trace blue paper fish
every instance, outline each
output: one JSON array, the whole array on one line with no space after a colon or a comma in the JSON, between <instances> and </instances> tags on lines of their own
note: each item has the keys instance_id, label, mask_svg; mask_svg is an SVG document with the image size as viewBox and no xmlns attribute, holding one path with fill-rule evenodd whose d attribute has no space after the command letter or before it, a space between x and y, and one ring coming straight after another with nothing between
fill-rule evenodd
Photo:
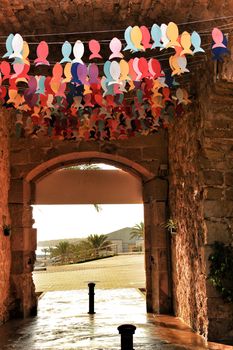
<instances>
[{"instance_id":1,"label":"blue paper fish","mask_svg":"<svg viewBox=\"0 0 233 350\"><path fill-rule=\"evenodd\" d=\"M223 61L222 55L223 56L225 54L229 54L230 52L227 48L227 46L228 42L226 37L224 34L223 41L224 42L222 42L225 47L220 47L212 48L213 60ZM214 44L213 42L212 46Z\"/></svg>"},{"instance_id":2,"label":"blue paper fish","mask_svg":"<svg viewBox=\"0 0 233 350\"><path fill-rule=\"evenodd\" d=\"M193 53L194 54L198 52L205 52L204 49L201 48L201 38L199 34L195 31L193 31L193 33L191 35L191 42L194 48Z\"/></svg>"},{"instance_id":3,"label":"blue paper fish","mask_svg":"<svg viewBox=\"0 0 233 350\"><path fill-rule=\"evenodd\" d=\"M127 44L127 46L122 50L124 51L129 50L134 51L138 51L133 44L131 40L131 36L132 26L128 26L125 31L124 33L124 37Z\"/></svg>"},{"instance_id":4,"label":"blue paper fish","mask_svg":"<svg viewBox=\"0 0 233 350\"><path fill-rule=\"evenodd\" d=\"M13 54L12 41L14 37L14 36L11 32L11 35L10 33L6 40L6 46L7 52L1 57L5 58L11 56Z\"/></svg>"},{"instance_id":5,"label":"blue paper fish","mask_svg":"<svg viewBox=\"0 0 233 350\"><path fill-rule=\"evenodd\" d=\"M44 96L45 92L45 78L46 80L45 76L41 76L38 83L38 88L36 92L38 94L43 94Z\"/></svg>"},{"instance_id":6,"label":"blue paper fish","mask_svg":"<svg viewBox=\"0 0 233 350\"><path fill-rule=\"evenodd\" d=\"M71 62L71 61L70 57L69 57L72 51L72 45L67 41L65 41L62 46L62 50L63 58L60 62L60 63Z\"/></svg>"},{"instance_id":7,"label":"blue paper fish","mask_svg":"<svg viewBox=\"0 0 233 350\"><path fill-rule=\"evenodd\" d=\"M81 63L73 63L71 67L72 80L70 81L73 83L81 84L81 82L78 77L77 71L78 65Z\"/></svg>"},{"instance_id":8,"label":"blue paper fish","mask_svg":"<svg viewBox=\"0 0 233 350\"><path fill-rule=\"evenodd\" d=\"M151 36L154 42L152 46L152 49L157 47L162 48L165 46L161 43L162 32L160 26L156 25L158 24L153 24L152 28L151 29Z\"/></svg>"}]
</instances>

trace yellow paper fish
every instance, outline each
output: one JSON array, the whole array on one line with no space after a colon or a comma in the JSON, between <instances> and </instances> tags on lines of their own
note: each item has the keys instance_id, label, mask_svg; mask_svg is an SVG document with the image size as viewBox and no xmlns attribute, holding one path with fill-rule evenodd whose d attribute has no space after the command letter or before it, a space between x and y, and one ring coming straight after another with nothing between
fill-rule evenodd
<instances>
[{"instance_id":1,"label":"yellow paper fish","mask_svg":"<svg viewBox=\"0 0 233 350\"><path fill-rule=\"evenodd\" d=\"M84 90L83 95L91 94L92 92L91 88L90 90L90 85L88 85L84 84Z\"/></svg>"},{"instance_id":2,"label":"yellow paper fish","mask_svg":"<svg viewBox=\"0 0 233 350\"><path fill-rule=\"evenodd\" d=\"M25 40L23 43L23 53L22 51L23 62L28 65L30 65L30 61L28 60L29 52L30 52L29 50L29 46L27 42Z\"/></svg>"},{"instance_id":3,"label":"yellow paper fish","mask_svg":"<svg viewBox=\"0 0 233 350\"><path fill-rule=\"evenodd\" d=\"M120 75L120 81L122 81L127 80L127 81L131 80L131 79L128 74L129 74L129 66L128 62L122 59L119 63L120 67L121 74Z\"/></svg>"},{"instance_id":4,"label":"yellow paper fish","mask_svg":"<svg viewBox=\"0 0 233 350\"><path fill-rule=\"evenodd\" d=\"M14 103L17 95L18 93L18 91L14 89L9 89L8 92L9 98L7 102L8 103Z\"/></svg>"},{"instance_id":5,"label":"yellow paper fish","mask_svg":"<svg viewBox=\"0 0 233 350\"><path fill-rule=\"evenodd\" d=\"M178 26L173 22L170 22L167 27L166 34L166 35L169 40L170 41L166 44L166 48L178 46L179 47L181 46L179 42L177 41L179 34Z\"/></svg>"},{"instance_id":6,"label":"yellow paper fish","mask_svg":"<svg viewBox=\"0 0 233 350\"><path fill-rule=\"evenodd\" d=\"M181 73L181 69L178 63L178 60L176 56L171 56L169 59L169 64L172 70L172 76L177 75L175 74L180 75Z\"/></svg>"},{"instance_id":7,"label":"yellow paper fish","mask_svg":"<svg viewBox=\"0 0 233 350\"><path fill-rule=\"evenodd\" d=\"M130 87L129 90L129 91L133 90L135 87L134 83L131 79L129 82Z\"/></svg>"},{"instance_id":8,"label":"yellow paper fish","mask_svg":"<svg viewBox=\"0 0 233 350\"><path fill-rule=\"evenodd\" d=\"M66 63L66 64L64 68L64 71L65 79L62 80L62 83L66 82L70 82L72 78L71 69L71 63L70 62Z\"/></svg>"},{"instance_id":9,"label":"yellow paper fish","mask_svg":"<svg viewBox=\"0 0 233 350\"><path fill-rule=\"evenodd\" d=\"M139 27L138 26L134 26L131 31L130 36L132 42L136 49L143 51L145 51L145 50L144 46L141 45L142 37L142 33Z\"/></svg>"},{"instance_id":10,"label":"yellow paper fish","mask_svg":"<svg viewBox=\"0 0 233 350\"><path fill-rule=\"evenodd\" d=\"M191 49L190 48L192 44L191 41L191 35L186 31L184 31L181 35L181 44L183 48L183 49L180 54L180 56L187 54L188 54L192 55L193 53Z\"/></svg>"}]
</instances>

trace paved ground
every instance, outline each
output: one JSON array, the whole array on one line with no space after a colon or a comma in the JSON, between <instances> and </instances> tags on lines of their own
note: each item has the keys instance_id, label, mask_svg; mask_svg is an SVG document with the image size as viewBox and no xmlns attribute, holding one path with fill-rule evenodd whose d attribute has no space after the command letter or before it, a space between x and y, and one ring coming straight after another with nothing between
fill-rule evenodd
<instances>
[{"instance_id":1,"label":"paved ground","mask_svg":"<svg viewBox=\"0 0 233 350\"><path fill-rule=\"evenodd\" d=\"M103 259L85 263L61 266L51 266L47 268L47 271L37 271L33 273L33 277L36 287L36 292L47 291L55 291L68 290L85 289L89 281L95 281L97 288L105 288L109 289L113 288L145 288L144 254L139 255L124 255Z\"/></svg>"},{"instance_id":2,"label":"paved ground","mask_svg":"<svg viewBox=\"0 0 233 350\"><path fill-rule=\"evenodd\" d=\"M145 286L143 255L135 256L120 256L83 264L62 266L63 267L51 267L45 272L35 272L34 277L37 291L49 291L44 293L39 301L38 316L24 320L14 320L0 327L0 350L7 350L120 350L120 337L117 328L120 324L130 323L137 327L134 337L134 350L175 350L232 349L232 347L205 342L201 337L195 334L177 318L169 316L146 314L145 298L136 288ZM88 315L88 294L87 283L90 279L96 281L95 298L95 315Z\"/></svg>"},{"instance_id":3,"label":"paved ground","mask_svg":"<svg viewBox=\"0 0 233 350\"><path fill-rule=\"evenodd\" d=\"M96 315L88 315L88 295L85 290L46 292L39 301L39 311L38 316L33 318L19 321L12 321L0 327L0 350L7 350L120 350L120 337L118 333L117 327L122 324L128 323L133 324L137 327L134 337L134 350L181 350L188 349L192 350L213 349L232 349L232 347L222 347L217 345L205 343L203 339L191 332L189 328L183 324L179 319L169 316L155 316L151 314L146 314L144 297L135 289L125 288L127 289L97 289L95 295L96 305L95 309Z\"/></svg>"}]
</instances>

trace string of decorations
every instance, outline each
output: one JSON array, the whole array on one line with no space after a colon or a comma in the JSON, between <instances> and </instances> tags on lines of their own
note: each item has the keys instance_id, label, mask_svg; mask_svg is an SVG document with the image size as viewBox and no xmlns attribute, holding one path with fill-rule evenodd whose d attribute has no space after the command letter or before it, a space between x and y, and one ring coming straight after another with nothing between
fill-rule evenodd
<instances>
[{"instance_id":1,"label":"string of decorations","mask_svg":"<svg viewBox=\"0 0 233 350\"><path fill-rule=\"evenodd\" d=\"M29 45L19 33L9 35L5 41L6 51L0 65L0 100L5 108L16 108L16 133L17 137L48 135L55 138L62 139L108 140L121 139L140 134L147 135L155 132L161 127L167 127L171 119L184 113L184 106L191 103L186 89L182 88L175 78L189 72L187 58L205 52L201 43L201 36L197 31L180 33L177 24L171 22L160 26L154 23L150 30L145 26L129 26L124 32L125 47L119 38L115 37L109 41L110 56L103 64L103 72L98 61L103 59L101 52L101 45L98 40L92 39L88 41L89 57L89 64L84 63L85 51L84 41L76 40L73 46L68 40L64 42L61 49L62 59L52 67L52 75L35 75L29 74L31 68L51 65L48 59L49 53L49 44L44 40L39 43L36 50L36 57L33 61L29 59ZM212 40L211 47L213 60L222 60L222 56L228 52L227 45L227 39L220 29L215 27L212 31ZM145 52L154 52L158 51L161 56L168 55L168 67L163 68L159 59L155 57L142 57ZM133 55L140 53L140 57L124 58L127 52Z\"/></svg>"}]
</instances>

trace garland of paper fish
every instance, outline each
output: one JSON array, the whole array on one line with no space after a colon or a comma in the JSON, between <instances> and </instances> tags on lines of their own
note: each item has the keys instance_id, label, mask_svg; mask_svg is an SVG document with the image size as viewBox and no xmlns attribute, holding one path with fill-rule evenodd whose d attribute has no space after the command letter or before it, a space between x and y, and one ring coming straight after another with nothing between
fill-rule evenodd
<instances>
[{"instance_id":1,"label":"garland of paper fish","mask_svg":"<svg viewBox=\"0 0 233 350\"><path fill-rule=\"evenodd\" d=\"M110 42L109 46L111 53L108 60L103 64L103 74L101 75L97 63L91 63L87 65L83 62L84 48L82 41L77 40L73 46L66 40L62 46L61 50L63 58L54 65L51 76L38 75L34 76L30 75L29 47L20 34L10 34L6 41L6 52L2 58L14 59L11 64L4 59L0 64L0 99L5 107L17 109L16 131L17 137L27 134L37 137L40 133L63 139L117 139L142 134L146 135L157 131L160 126L166 127L172 117L183 114L183 106L191 102L185 89L177 88L178 84L173 77L188 72L186 55L192 55L204 51L201 47L201 36L195 31L191 34L186 31L179 34L178 26L171 21L169 24L153 25L150 32L146 26L127 27L124 34L126 44L123 51L129 50L133 53L140 51L156 49L162 50L172 48L176 53L170 56L169 61L171 72L164 72L159 61L155 58L134 57L127 61L122 52L122 43L118 38L114 37ZM212 47L213 59L222 61L222 55L228 52L226 38L218 28L214 28L212 32ZM50 65L48 59L49 47L46 41L41 41L36 49L37 56L34 62L35 66ZM93 39L87 43L90 51L89 60L102 59L100 43ZM132 90L136 94L128 100L124 95ZM23 89L18 84L26 83L27 87Z\"/></svg>"}]
</instances>

